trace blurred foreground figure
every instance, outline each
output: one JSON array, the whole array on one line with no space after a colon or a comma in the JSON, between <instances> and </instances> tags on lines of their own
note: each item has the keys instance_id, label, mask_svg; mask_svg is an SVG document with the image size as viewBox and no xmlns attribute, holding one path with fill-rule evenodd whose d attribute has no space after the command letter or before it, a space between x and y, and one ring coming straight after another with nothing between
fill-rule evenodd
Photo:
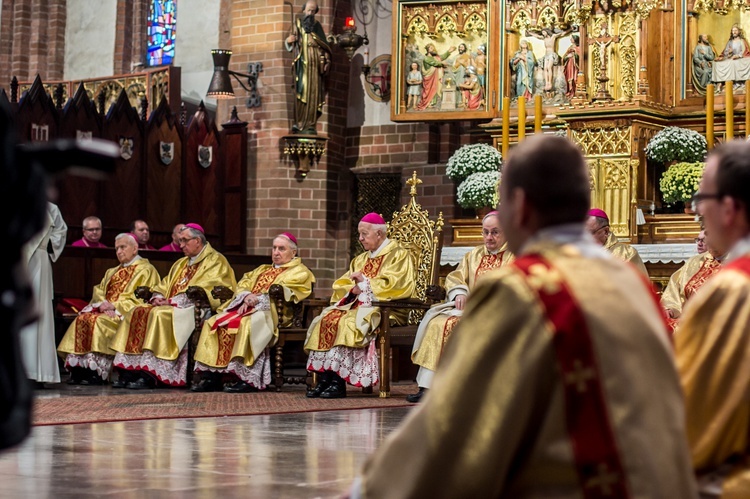
<instances>
[{"instance_id":1,"label":"blurred foreground figure","mask_svg":"<svg viewBox=\"0 0 750 499\"><path fill-rule=\"evenodd\" d=\"M687 303L674 336L677 363L685 395L687 430L694 468L698 474L702 497L750 497L750 398L750 232L750 144L743 140L726 143L712 150L708 157L698 192L694 197L694 203L703 219L710 249L725 255L721 269L698 290Z\"/></svg>"},{"instance_id":2,"label":"blurred foreground figure","mask_svg":"<svg viewBox=\"0 0 750 499\"><path fill-rule=\"evenodd\" d=\"M536 135L515 146L503 168L499 212L500 222L516 262L484 275L470 295L464 314L445 352L430 391L423 398L423 404L394 432L366 465L362 476L352 486L351 497L397 498L408 497L579 498L583 497L696 498L685 433L682 396L665 322L649 282L640 272L599 246L584 227L590 198L588 168L579 149L565 137Z\"/></svg>"},{"instance_id":3,"label":"blurred foreground figure","mask_svg":"<svg viewBox=\"0 0 750 499\"><path fill-rule=\"evenodd\" d=\"M49 173L57 173L72 165L111 171L114 166L113 158L118 154L118 147L98 141L78 144L73 141L57 141L21 148L15 145L16 136L7 107L0 98L0 166L3 180L0 184L0 206L6 263L0 269L0 337L3 346L0 350L0 448L5 448L21 442L30 432L32 393L21 359L19 336L20 328L34 321L32 293L25 264L22 260L22 249L44 226L48 203L46 178Z\"/></svg>"}]
</instances>

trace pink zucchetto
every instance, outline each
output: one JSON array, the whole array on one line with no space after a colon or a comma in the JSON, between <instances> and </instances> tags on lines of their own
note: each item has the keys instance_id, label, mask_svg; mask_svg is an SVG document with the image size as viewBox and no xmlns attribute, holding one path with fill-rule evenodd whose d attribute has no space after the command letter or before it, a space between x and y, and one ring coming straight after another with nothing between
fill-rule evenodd
<instances>
[{"instance_id":1,"label":"pink zucchetto","mask_svg":"<svg viewBox=\"0 0 750 499\"><path fill-rule=\"evenodd\" d=\"M292 234L288 232L284 232L280 234L287 238L293 243L296 245L298 244L297 241L296 237Z\"/></svg>"},{"instance_id":2,"label":"pink zucchetto","mask_svg":"<svg viewBox=\"0 0 750 499\"><path fill-rule=\"evenodd\" d=\"M595 209L590 209L588 212L588 216L592 216L605 219L608 220L608 217L605 211L599 209L593 208Z\"/></svg>"},{"instance_id":3,"label":"pink zucchetto","mask_svg":"<svg viewBox=\"0 0 750 499\"><path fill-rule=\"evenodd\" d=\"M486 219L491 216L497 216L499 215L498 211L494 210L489 212L483 217L483 221Z\"/></svg>"},{"instance_id":4,"label":"pink zucchetto","mask_svg":"<svg viewBox=\"0 0 750 499\"><path fill-rule=\"evenodd\" d=\"M371 212L362 217L361 222L367 223L375 225L385 225L386 223L382 216L374 212Z\"/></svg>"},{"instance_id":5,"label":"pink zucchetto","mask_svg":"<svg viewBox=\"0 0 750 499\"><path fill-rule=\"evenodd\" d=\"M184 226L195 230L197 230L201 232L201 233L205 233L204 229L199 224L193 223L188 223Z\"/></svg>"}]
</instances>

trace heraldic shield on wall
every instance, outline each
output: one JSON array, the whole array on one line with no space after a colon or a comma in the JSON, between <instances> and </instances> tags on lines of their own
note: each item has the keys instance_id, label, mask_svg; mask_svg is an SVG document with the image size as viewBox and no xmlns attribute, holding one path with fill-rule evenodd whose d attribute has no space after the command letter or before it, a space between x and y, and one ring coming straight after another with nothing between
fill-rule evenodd
<instances>
[{"instance_id":1,"label":"heraldic shield on wall","mask_svg":"<svg viewBox=\"0 0 750 499\"><path fill-rule=\"evenodd\" d=\"M493 15L490 1L444 2L400 1L393 17L394 51L391 118L395 121L422 121L456 119L479 119L492 117L498 82L496 65L490 61L498 56L491 53L489 38L490 26Z\"/></svg>"}]
</instances>

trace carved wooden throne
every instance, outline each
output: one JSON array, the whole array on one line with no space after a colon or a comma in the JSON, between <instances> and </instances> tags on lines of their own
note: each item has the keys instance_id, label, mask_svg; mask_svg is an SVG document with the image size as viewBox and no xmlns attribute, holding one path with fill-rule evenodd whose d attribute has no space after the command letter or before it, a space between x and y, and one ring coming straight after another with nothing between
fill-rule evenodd
<instances>
[{"instance_id":1,"label":"carved wooden throne","mask_svg":"<svg viewBox=\"0 0 750 499\"><path fill-rule=\"evenodd\" d=\"M382 320L377 337L380 360L380 397L389 397L392 366L391 347L399 345L408 346L413 345L417 328L425 312L432 304L432 300L428 293L429 286L438 284L440 259L443 239L442 229L445 222L441 211L436 221L430 220L429 213L416 202L417 186L422 183L415 171L407 183L410 187L410 200L398 211L394 212L393 218L388 224L388 237L397 241L411 252L416 274L416 288L412 299L376 302L371 305L381 307L381 317L390 318L394 309L408 309L408 324L403 326L392 325L389 320Z\"/></svg>"}]
</instances>

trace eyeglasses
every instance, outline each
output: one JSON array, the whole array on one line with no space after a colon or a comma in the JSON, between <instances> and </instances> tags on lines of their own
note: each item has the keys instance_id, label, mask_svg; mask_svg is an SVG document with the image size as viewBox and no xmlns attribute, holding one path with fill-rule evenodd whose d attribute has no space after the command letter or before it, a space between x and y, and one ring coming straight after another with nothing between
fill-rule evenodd
<instances>
[{"instance_id":1,"label":"eyeglasses","mask_svg":"<svg viewBox=\"0 0 750 499\"><path fill-rule=\"evenodd\" d=\"M695 238L694 241L697 244L701 243L705 243L706 239L704 238Z\"/></svg>"},{"instance_id":2,"label":"eyeglasses","mask_svg":"<svg viewBox=\"0 0 750 499\"><path fill-rule=\"evenodd\" d=\"M490 235L493 237L498 237L500 234L501 236L501 231L497 230L487 231L489 230L483 229L482 231L482 235L485 237L489 235Z\"/></svg>"},{"instance_id":3,"label":"eyeglasses","mask_svg":"<svg viewBox=\"0 0 750 499\"><path fill-rule=\"evenodd\" d=\"M596 234L604 229L608 228L609 226L610 225L605 225L595 230L590 232L592 236Z\"/></svg>"},{"instance_id":4,"label":"eyeglasses","mask_svg":"<svg viewBox=\"0 0 750 499\"><path fill-rule=\"evenodd\" d=\"M722 199L725 195L720 193L713 194L703 193L696 193L691 197L690 201L693 207L697 206L700 203L706 200L710 199L714 199L718 200Z\"/></svg>"},{"instance_id":5,"label":"eyeglasses","mask_svg":"<svg viewBox=\"0 0 750 499\"><path fill-rule=\"evenodd\" d=\"M179 244L186 244L190 241L194 239L197 239L197 237L193 237L191 238L179 238L178 241Z\"/></svg>"}]
</instances>

